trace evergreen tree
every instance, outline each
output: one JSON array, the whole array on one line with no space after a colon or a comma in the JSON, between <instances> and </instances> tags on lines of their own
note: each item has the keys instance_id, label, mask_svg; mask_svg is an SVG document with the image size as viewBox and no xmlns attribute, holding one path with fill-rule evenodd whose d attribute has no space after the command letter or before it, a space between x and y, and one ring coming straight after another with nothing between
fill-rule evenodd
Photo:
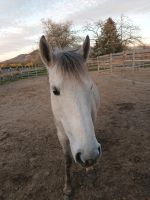
<instances>
[{"instance_id":1,"label":"evergreen tree","mask_svg":"<svg viewBox=\"0 0 150 200\"><path fill-rule=\"evenodd\" d=\"M108 18L106 22L104 24L101 31L101 35L99 37L96 41L95 47L94 48L94 52L95 56L100 55L108 54L113 53L115 53L123 51L124 48L122 44L121 40L117 31L116 25L112 18Z\"/></svg>"}]
</instances>

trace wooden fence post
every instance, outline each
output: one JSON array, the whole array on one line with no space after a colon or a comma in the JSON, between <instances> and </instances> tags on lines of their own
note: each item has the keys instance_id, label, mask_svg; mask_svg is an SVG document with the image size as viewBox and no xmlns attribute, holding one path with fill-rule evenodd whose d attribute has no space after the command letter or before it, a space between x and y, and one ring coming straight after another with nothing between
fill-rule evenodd
<instances>
[{"instance_id":1,"label":"wooden fence post","mask_svg":"<svg viewBox=\"0 0 150 200\"><path fill-rule=\"evenodd\" d=\"M125 63L126 57L126 53L127 52L123 51L123 68L125 68Z\"/></svg>"},{"instance_id":2,"label":"wooden fence post","mask_svg":"<svg viewBox=\"0 0 150 200\"><path fill-rule=\"evenodd\" d=\"M98 69L98 73L100 69L99 58L97 55L97 59Z\"/></svg>"},{"instance_id":3,"label":"wooden fence post","mask_svg":"<svg viewBox=\"0 0 150 200\"><path fill-rule=\"evenodd\" d=\"M132 65L134 71L135 68L135 48L133 49L132 58Z\"/></svg>"},{"instance_id":4,"label":"wooden fence post","mask_svg":"<svg viewBox=\"0 0 150 200\"><path fill-rule=\"evenodd\" d=\"M110 54L110 66L111 74L113 70L112 69L112 54Z\"/></svg>"},{"instance_id":5,"label":"wooden fence post","mask_svg":"<svg viewBox=\"0 0 150 200\"><path fill-rule=\"evenodd\" d=\"M10 67L9 70L10 68L11 80L13 79L13 70L12 69L14 68Z\"/></svg>"},{"instance_id":6,"label":"wooden fence post","mask_svg":"<svg viewBox=\"0 0 150 200\"><path fill-rule=\"evenodd\" d=\"M23 75L22 70L22 65L20 70L21 72L21 80L23 77L22 73Z\"/></svg>"},{"instance_id":7,"label":"wooden fence post","mask_svg":"<svg viewBox=\"0 0 150 200\"><path fill-rule=\"evenodd\" d=\"M38 71L37 73L38 68L37 70L37 65L35 64L36 76L38 76Z\"/></svg>"}]
</instances>

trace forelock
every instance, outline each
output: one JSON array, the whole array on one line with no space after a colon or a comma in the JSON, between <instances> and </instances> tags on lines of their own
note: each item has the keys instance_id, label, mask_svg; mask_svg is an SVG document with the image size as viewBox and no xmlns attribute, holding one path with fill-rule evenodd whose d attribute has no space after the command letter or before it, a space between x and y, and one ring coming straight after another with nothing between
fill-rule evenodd
<instances>
[{"instance_id":1,"label":"forelock","mask_svg":"<svg viewBox=\"0 0 150 200\"><path fill-rule=\"evenodd\" d=\"M85 72L84 61L84 60L81 54L80 55L78 49L70 50L63 50L56 49L54 52L54 62L56 63L57 67L57 68L61 73L64 76L68 75L70 77L80 78L81 75Z\"/></svg>"}]
</instances>

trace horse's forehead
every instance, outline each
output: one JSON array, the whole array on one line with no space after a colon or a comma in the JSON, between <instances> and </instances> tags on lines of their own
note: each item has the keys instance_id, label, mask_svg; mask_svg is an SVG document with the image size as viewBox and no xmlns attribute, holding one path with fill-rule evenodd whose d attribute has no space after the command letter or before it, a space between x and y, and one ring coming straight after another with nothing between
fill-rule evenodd
<instances>
[{"instance_id":1,"label":"horse's forehead","mask_svg":"<svg viewBox=\"0 0 150 200\"><path fill-rule=\"evenodd\" d=\"M58 69L57 71L57 66L54 66L53 68L49 70L49 77L51 84L55 85L55 86L68 88L73 87L82 87L88 85L91 81L91 79L85 74L81 74L80 78L76 78L76 77L69 74L67 74L64 76Z\"/></svg>"},{"instance_id":2,"label":"horse's forehead","mask_svg":"<svg viewBox=\"0 0 150 200\"><path fill-rule=\"evenodd\" d=\"M56 68L57 70L56 66L52 66L54 67L49 68L49 77L50 83L55 85L58 86L56 85L61 85L63 81L63 78L59 72L57 72Z\"/></svg>"}]
</instances>

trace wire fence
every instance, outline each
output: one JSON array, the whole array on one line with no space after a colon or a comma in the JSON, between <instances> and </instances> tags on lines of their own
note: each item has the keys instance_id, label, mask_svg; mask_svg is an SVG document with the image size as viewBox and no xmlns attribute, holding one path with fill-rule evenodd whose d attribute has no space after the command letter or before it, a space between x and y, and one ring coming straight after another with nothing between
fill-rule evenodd
<instances>
[{"instance_id":1,"label":"wire fence","mask_svg":"<svg viewBox=\"0 0 150 200\"><path fill-rule=\"evenodd\" d=\"M135 50L126 51L119 53L105 55L94 58L90 58L87 63L87 64L89 71L97 71L101 73L112 73L118 71L129 70L136 71L134 70L139 70L143 68L150 67L150 49L133 49ZM27 78L40 76L45 75L47 75L47 71L45 67L44 66L40 66L38 67L22 67L21 69L8 67L10 68L0 68L0 84L3 84L7 82L14 81L19 79L23 79Z\"/></svg>"},{"instance_id":2,"label":"wire fence","mask_svg":"<svg viewBox=\"0 0 150 200\"><path fill-rule=\"evenodd\" d=\"M16 81L16 80L28 78L40 76L48 74L47 73L47 71L45 67L41 66L42 67L35 67L29 68L23 67L22 69L18 71L16 67L16 69L14 68L10 68L10 66L7 70L5 69L1 69L0 74L0 83L1 85L8 82L12 81Z\"/></svg>"}]
</instances>

